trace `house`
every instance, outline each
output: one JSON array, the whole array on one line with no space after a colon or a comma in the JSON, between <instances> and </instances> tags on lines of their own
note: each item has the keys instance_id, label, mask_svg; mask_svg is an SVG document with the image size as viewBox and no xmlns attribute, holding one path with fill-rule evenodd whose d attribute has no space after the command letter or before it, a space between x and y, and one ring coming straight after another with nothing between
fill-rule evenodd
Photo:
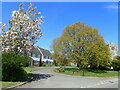
<instances>
[{"instance_id":1,"label":"house","mask_svg":"<svg viewBox=\"0 0 120 90\"><path fill-rule=\"evenodd\" d=\"M111 57L113 60L115 56L118 56L118 49L117 45L111 42L108 44L109 50L110 48Z\"/></svg>"},{"instance_id":2,"label":"house","mask_svg":"<svg viewBox=\"0 0 120 90\"><path fill-rule=\"evenodd\" d=\"M39 47L40 46L33 46L30 52L32 54L30 56L32 57L33 61L32 61L30 66L42 66L42 64L49 64L49 65L53 64L53 57L52 59L50 51Z\"/></svg>"}]
</instances>

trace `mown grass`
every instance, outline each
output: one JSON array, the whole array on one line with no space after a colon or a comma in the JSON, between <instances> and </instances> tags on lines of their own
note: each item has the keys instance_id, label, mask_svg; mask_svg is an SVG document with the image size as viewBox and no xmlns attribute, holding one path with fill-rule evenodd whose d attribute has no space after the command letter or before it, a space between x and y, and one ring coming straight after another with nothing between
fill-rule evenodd
<instances>
[{"instance_id":1,"label":"mown grass","mask_svg":"<svg viewBox=\"0 0 120 90\"><path fill-rule=\"evenodd\" d=\"M114 71L100 70L95 70L90 72L87 70L79 70L79 72L74 72L73 74L73 69L65 69L65 72L59 72L59 70L54 70L54 72L65 74L70 75L80 76L87 77L113 77L118 76L118 71ZM83 73L83 71L84 71L84 72Z\"/></svg>"},{"instance_id":2,"label":"mown grass","mask_svg":"<svg viewBox=\"0 0 120 90\"><path fill-rule=\"evenodd\" d=\"M52 68L57 66L50 66L52 67L46 66L44 67L23 67L23 69L34 69L45 68Z\"/></svg>"},{"instance_id":3,"label":"mown grass","mask_svg":"<svg viewBox=\"0 0 120 90\"><path fill-rule=\"evenodd\" d=\"M24 83L22 82L9 82L5 81L7 82L1 82L2 84L2 88L6 88L11 87L17 85L21 83Z\"/></svg>"}]
</instances>

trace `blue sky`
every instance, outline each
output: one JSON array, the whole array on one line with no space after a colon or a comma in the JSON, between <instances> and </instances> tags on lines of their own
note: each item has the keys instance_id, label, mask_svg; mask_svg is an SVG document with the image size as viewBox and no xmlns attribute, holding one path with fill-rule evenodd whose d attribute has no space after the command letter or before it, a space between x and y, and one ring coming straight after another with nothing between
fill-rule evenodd
<instances>
[{"instance_id":1,"label":"blue sky","mask_svg":"<svg viewBox=\"0 0 120 90\"><path fill-rule=\"evenodd\" d=\"M98 29L100 34L103 36L106 43L111 42L118 44L118 14L117 3L115 2L36 2L32 3L37 7L37 11L41 12L41 15L44 16L44 20L43 18L44 23L41 26L41 28L43 35L36 44L37 45L43 48L50 50L50 45L52 44L52 40L57 37L61 36L64 28L68 25L70 25L79 21L84 23L88 25ZM8 25L8 21L11 17L12 13L12 11L17 10L18 10L19 6L20 3L16 2L5 2L3 3L2 4L2 22ZM24 8L26 9L29 4L28 1L26 4L25 2Z\"/></svg>"}]
</instances>

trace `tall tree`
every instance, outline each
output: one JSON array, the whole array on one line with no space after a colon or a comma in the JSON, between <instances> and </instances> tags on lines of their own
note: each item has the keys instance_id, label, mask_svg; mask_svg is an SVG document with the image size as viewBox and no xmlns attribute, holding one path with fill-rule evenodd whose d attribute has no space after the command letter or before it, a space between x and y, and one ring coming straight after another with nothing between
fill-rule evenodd
<instances>
[{"instance_id":1,"label":"tall tree","mask_svg":"<svg viewBox=\"0 0 120 90\"><path fill-rule=\"evenodd\" d=\"M65 39L62 40L61 36L60 38L57 38L53 40L53 45L51 47L54 52L52 55L53 58L54 56L54 62L59 63L61 65L63 65L68 63L68 58L66 58L65 50L63 49L65 44L64 44L63 40ZM63 52L65 53L62 53Z\"/></svg>"},{"instance_id":2,"label":"tall tree","mask_svg":"<svg viewBox=\"0 0 120 90\"><path fill-rule=\"evenodd\" d=\"M24 3L20 4L19 10L15 11L13 11L11 18L9 21L9 26L8 30L5 30L4 28L5 26L6 25L1 23L2 28L2 32L4 33L0 34L0 35L2 46L3 51L15 51L18 55L21 52L27 52L25 51L30 50L31 46L35 44L37 41L42 35L40 27L41 23L42 25L42 20L40 20L44 17L43 16L39 16L40 14L41 13L34 10L38 7L33 7L33 5L31 2L30 4L27 10L28 11L24 11L24 8L21 6L25 5L23 4Z\"/></svg>"},{"instance_id":3,"label":"tall tree","mask_svg":"<svg viewBox=\"0 0 120 90\"><path fill-rule=\"evenodd\" d=\"M65 57L68 61L68 59L70 60L74 60L78 63L76 64L81 67L89 65L92 67L90 68L102 68L108 65L110 61L110 55L108 46L105 43L103 38L99 33L98 35L98 30L82 23L80 22L78 22L76 23L66 27L63 32L62 36L55 40L57 44L56 44L53 42L54 43L52 47L54 48L52 48L55 54L59 53L58 52L62 54L63 56L61 57Z\"/></svg>"}]
</instances>

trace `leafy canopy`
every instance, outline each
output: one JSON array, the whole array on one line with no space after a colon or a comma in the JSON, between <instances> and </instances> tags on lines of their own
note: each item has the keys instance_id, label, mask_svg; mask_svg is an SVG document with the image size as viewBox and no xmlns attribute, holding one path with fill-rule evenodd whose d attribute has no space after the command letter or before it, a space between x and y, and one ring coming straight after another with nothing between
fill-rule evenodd
<instances>
[{"instance_id":1,"label":"leafy canopy","mask_svg":"<svg viewBox=\"0 0 120 90\"><path fill-rule=\"evenodd\" d=\"M109 65L110 60L110 56L109 49L105 42L104 41L103 37L99 34L98 35L98 30L95 28L93 28L80 22L77 22L77 23L67 26L64 30L62 36L57 38L53 40L53 45L51 46L53 51L54 51L53 55L55 59L59 62L60 62L64 60L71 62L69 61L74 60L77 62L78 66L83 67L87 67L87 65L90 65L92 69L93 68L102 68L107 66L108 65Z\"/></svg>"}]
</instances>

